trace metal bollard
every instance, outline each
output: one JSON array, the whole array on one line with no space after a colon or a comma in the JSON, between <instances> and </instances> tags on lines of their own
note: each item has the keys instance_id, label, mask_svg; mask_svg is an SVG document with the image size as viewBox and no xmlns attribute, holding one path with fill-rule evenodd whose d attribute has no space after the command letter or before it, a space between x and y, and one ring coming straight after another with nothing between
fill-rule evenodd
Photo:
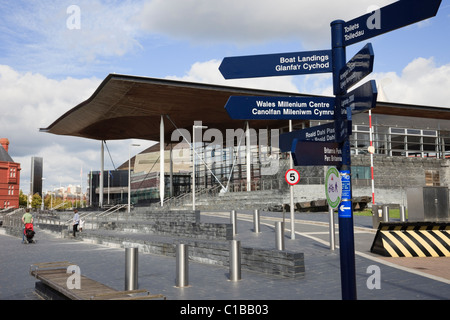
<instances>
[{"instance_id":1,"label":"metal bollard","mask_svg":"<svg viewBox=\"0 0 450 320\"><path fill-rule=\"evenodd\" d=\"M403 205L401 205L400 208L400 218L401 222L405 222L406 220L406 207Z\"/></svg>"},{"instance_id":2,"label":"metal bollard","mask_svg":"<svg viewBox=\"0 0 450 320\"><path fill-rule=\"evenodd\" d=\"M184 244L180 243L178 245L177 243L176 258L176 286L179 287L185 287L189 285L188 270L188 246Z\"/></svg>"},{"instance_id":3,"label":"metal bollard","mask_svg":"<svg viewBox=\"0 0 450 320\"><path fill-rule=\"evenodd\" d=\"M276 235L276 249L279 250L283 250L285 249L284 234L284 223L282 222L277 222L275 223Z\"/></svg>"},{"instance_id":4,"label":"metal bollard","mask_svg":"<svg viewBox=\"0 0 450 320\"><path fill-rule=\"evenodd\" d=\"M133 247L125 248L125 291L135 290L138 289L138 248Z\"/></svg>"},{"instance_id":5,"label":"metal bollard","mask_svg":"<svg viewBox=\"0 0 450 320\"><path fill-rule=\"evenodd\" d=\"M385 205L383 205L383 222L389 222L389 206Z\"/></svg>"},{"instance_id":6,"label":"metal bollard","mask_svg":"<svg viewBox=\"0 0 450 320\"><path fill-rule=\"evenodd\" d=\"M230 281L237 281L241 280L241 248L240 241L236 240L231 240L230 243L230 260L229 264L230 276Z\"/></svg>"},{"instance_id":7,"label":"metal bollard","mask_svg":"<svg viewBox=\"0 0 450 320\"><path fill-rule=\"evenodd\" d=\"M230 222L232 225L232 233L234 237L237 233L237 214L235 210L231 210L230 217Z\"/></svg>"},{"instance_id":8,"label":"metal bollard","mask_svg":"<svg viewBox=\"0 0 450 320\"><path fill-rule=\"evenodd\" d=\"M255 233L259 233L260 231L260 220L259 211L260 210L256 209L255 208L253 217L254 219L254 231Z\"/></svg>"}]
</instances>

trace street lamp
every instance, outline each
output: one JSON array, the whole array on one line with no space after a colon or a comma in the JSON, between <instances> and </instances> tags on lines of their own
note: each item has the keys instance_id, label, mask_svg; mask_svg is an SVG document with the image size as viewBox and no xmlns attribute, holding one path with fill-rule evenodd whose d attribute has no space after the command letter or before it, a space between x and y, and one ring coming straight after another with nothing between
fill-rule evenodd
<instances>
[{"instance_id":1,"label":"street lamp","mask_svg":"<svg viewBox=\"0 0 450 320\"><path fill-rule=\"evenodd\" d=\"M207 126L195 125L194 123L193 127L192 138L193 160L193 167L192 186L192 206L194 211L195 209L195 166L196 168L195 163L196 154L195 147L195 129L198 128L208 128Z\"/></svg>"},{"instance_id":2,"label":"street lamp","mask_svg":"<svg viewBox=\"0 0 450 320\"><path fill-rule=\"evenodd\" d=\"M45 179L46 178L42 177L42 188L41 195L42 195L41 208L42 212L44 209L44 191L43 184Z\"/></svg>"},{"instance_id":3,"label":"street lamp","mask_svg":"<svg viewBox=\"0 0 450 320\"><path fill-rule=\"evenodd\" d=\"M134 146L141 146L138 144L130 144L129 147L129 157L128 174L128 210L127 208L128 213L130 213L131 199L131 147Z\"/></svg>"}]
</instances>

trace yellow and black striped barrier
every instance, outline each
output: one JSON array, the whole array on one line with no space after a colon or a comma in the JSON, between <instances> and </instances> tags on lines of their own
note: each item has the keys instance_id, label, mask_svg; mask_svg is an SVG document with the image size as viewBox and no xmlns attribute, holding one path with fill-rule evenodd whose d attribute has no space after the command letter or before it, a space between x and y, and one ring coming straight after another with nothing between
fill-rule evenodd
<instances>
[{"instance_id":1,"label":"yellow and black striped barrier","mask_svg":"<svg viewBox=\"0 0 450 320\"><path fill-rule=\"evenodd\" d=\"M375 238L371 247L371 252L390 257L450 257L450 223L446 222L380 222Z\"/></svg>"}]
</instances>

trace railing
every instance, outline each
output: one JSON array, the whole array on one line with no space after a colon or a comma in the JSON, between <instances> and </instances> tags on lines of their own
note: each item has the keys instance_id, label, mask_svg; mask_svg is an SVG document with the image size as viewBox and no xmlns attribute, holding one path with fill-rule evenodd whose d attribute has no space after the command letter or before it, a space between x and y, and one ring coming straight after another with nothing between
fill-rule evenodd
<instances>
[{"instance_id":1,"label":"railing","mask_svg":"<svg viewBox=\"0 0 450 320\"><path fill-rule=\"evenodd\" d=\"M121 209L129 207L128 206L128 204L117 204L110 208L105 211L104 211L97 215L97 217L104 217L109 216L109 215L118 211Z\"/></svg>"},{"instance_id":2,"label":"railing","mask_svg":"<svg viewBox=\"0 0 450 320\"><path fill-rule=\"evenodd\" d=\"M184 193L180 195L173 197L166 198L163 203L164 207L171 206L181 206L190 203L192 203L192 192L188 192L190 193ZM196 199L199 200L206 195L207 196L213 196L220 192L222 188L220 185L216 185L211 187L198 189L196 191ZM152 208L156 208L160 207L159 202L158 204L154 204L153 203Z\"/></svg>"},{"instance_id":3,"label":"railing","mask_svg":"<svg viewBox=\"0 0 450 320\"><path fill-rule=\"evenodd\" d=\"M24 209L20 208L13 211L6 213L4 213L0 214L0 220L2 221L3 225L3 226L18 227L23 227L22 217L23 215Z\"/></svg>"},{"instance_id":4,"label":"railing","mask_svg":"<svg viewBox=\"0 0 450 320\"><path fill-rule=\"evenodd\" d=\"M50 208L53 210L55 210L69 203L70 202L63 202L59 204L54 207Z\"/></svg>"},{"instance_id":5,"label":"railing","mask_svg":"<svg viewBox=\"0 0 450 320\"><path fill-rule=\"evenodd\" d=\"M121 209L125 208L129 205L125 204L118 204L104 211L99 213L98 211L83 213L80 214L80 220L83 219L86 223L90 220L91 229L94 229L94 220L97 220L97 222L96 226L98 227L98 219L107 217L112 214L117 212ZM72 225L73 219L69 219L62 223L68 226L69 227ZM95 214L94 218L91 216ZM119 215L117 215L117 220L119 217ZM88 218L92 218L92 219L88 219Z\"/></svg>"}]
</instances>

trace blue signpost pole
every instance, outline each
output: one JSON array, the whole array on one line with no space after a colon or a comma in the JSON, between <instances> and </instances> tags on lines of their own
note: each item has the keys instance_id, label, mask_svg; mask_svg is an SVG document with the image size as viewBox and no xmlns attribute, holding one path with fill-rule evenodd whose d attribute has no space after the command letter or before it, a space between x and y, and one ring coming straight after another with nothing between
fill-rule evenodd
<instances>
[{"instance_id":1,"label":"blue signpost pole","mask_svg":"<svg viewBox=\"0 0 450 320\"><path fill-rule=\"evenodd\" d=\"M341 291L343 300L357 300L356 285L355 258L353 220L351 181L350 175L351 171L350 144L348 135L346 134L342 141L342 164L339 169L343 185L342 198L338 213L339 221L339 235L341 278ZM335 112L337 122L344 121L348 118L342 114L340 97L347 92L341 90L339 84L339 75L340 71L346 64L346 51L344 43L344 26L345 22L341 20L331 22L332 52L333 78L333 90L336 97Z\"/></svg>"}]
</instances>

